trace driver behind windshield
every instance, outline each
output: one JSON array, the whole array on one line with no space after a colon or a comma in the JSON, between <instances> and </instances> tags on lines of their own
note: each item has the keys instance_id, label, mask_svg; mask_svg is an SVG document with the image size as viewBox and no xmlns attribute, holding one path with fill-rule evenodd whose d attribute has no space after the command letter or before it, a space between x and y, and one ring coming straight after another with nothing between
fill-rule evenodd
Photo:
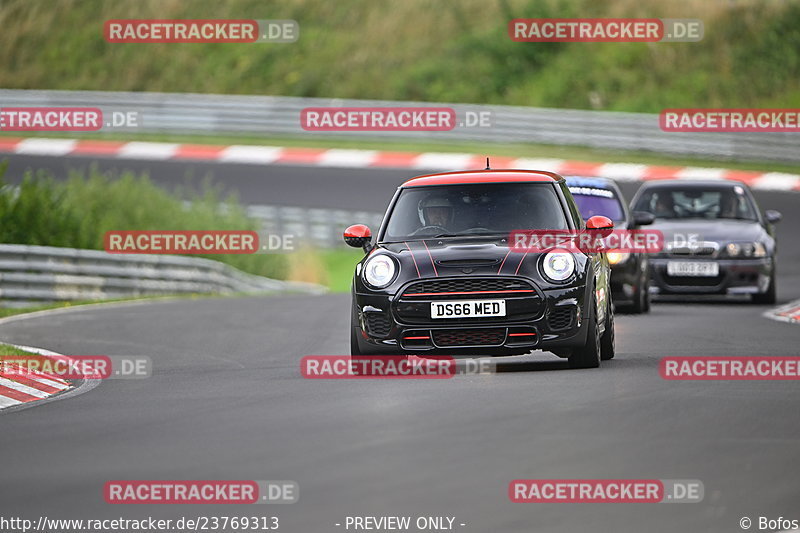
<instances>
[{"instance_id":1,"label":"driver behind windshield","mask_svg":"<svg viewBox=\"0 0 800 533\"><path fill-rule=\"evenodd\" d=\"M656 193L656 199L655 208L653 214L658 218L672 218L676 217L676 213L674 200L670 192L665 192L663 193Z\"/></svg>"},{"instance_id":2,"label":"driver behind windshield","mask_svg":"<svg viewBox=\"0 0 800 533\"><path fill-rule=\"evenodd\" d=\"M738 200L732 191L724 191L720 197L720 205L718 218L730 218L734 219L739 218L738 207Z\"/></svg>"},{"instance_id":3,"label":"driver behind windshield","mask_svg":"<svg viewBox=\"0 0 800 533\"><path fill-rule=\"evenodd\" d=\"M419 218L423 228L428 227L434 227L449 230L453 220L454 209L452 204L448 198L439 195L430 196L421 200L418 207Z\"/></svg>"}]
</instances>

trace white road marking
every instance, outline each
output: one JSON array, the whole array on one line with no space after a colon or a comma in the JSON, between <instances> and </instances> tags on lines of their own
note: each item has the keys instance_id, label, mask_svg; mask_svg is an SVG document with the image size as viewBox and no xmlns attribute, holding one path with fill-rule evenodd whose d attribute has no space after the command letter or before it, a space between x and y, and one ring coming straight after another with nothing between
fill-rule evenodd
<instances>
[{"instance_id":1,"label":"white road marking","mask_svg":"<svg viewBox=\"0 0 800 533\"><path fill-rule=\"evenodd\" d=\"M553 172L558 172L565 162L563 159L541 158L519 158L512 162L512 167L515 168L520 169L541 170Z\"/></svg>"},{"instance_id":2,"label":"white road marking","mask_svg":"<svg viewBox=\"0 0 800 533\"><path fill-rule=\"evenodd\" d=\"M796 324L800 324L800 299L799 299L769 310L763 313L762 316L778 321ZM792 311L796 311L793 314Z\"/></svg>"},{"instance_id":3,"label":"white road marking","mask_svg":"<svg viewBox=\"0 0 800 533\"><path fill-rule=\"evenodd\" d=\"M116 156L120 158L141 159L151 160L168 159L174 157L178 150L180 144L168 143L140 142L129 142L122 146Z\"/></svg>"},{"instance_id":4,"label":"white road marking","mask_svg":"<svg viewBox=\"0 0 800 533\"><path fill-rule=\"evenodd\" d=\"M218 160L222 162L248 163L261 164L269 164L274 162L280 157L284 150L282 147L262 146L232 145L223 150L219 155Z\"/></svg>"},{"instance_id":5,"label":"white road marking","mask_svg":"<svg viewBox=\"0 0 800 533\"><path fill-rule=\"evenodd\" d=\"M379 152L372 150L357 150L335 149L331 149L324 152L317 165L325 167L368 167L374 162Z\"/></svg>"},{"instance_id":6,"label":"white road marking","mask_svg":"<svg viewBox=\"0 0 800 533\"><path fill-rule=\"evenodd\" d=\"M421 154L413 160L412 167L419 169L434 169L457 170L464 169L471 161L476 156L472 154L456 153L443 153L432 152Z\"/></svg>"},{"instance_id":7,"label":"white road marking","mask_svg":"<svg viewBox=\"0 0 800 533\"><path fill-rule=\"evenodd\" d=\"M22 141L16 145L15 152L21 154L44 155L52 155L56 156L69 154L74 150L78 140L63 139L29 138Z\"/></svg>"},{"instance_id":8,"label":"white road marking","mask_svg":"<svg viewBox=\"0 0 800 533\"><path fill-rule=\"evenodd\" d=\"M648 165L640 164L616 163L608 163L601 166L599 170L599 175L603 177L610 178L619 181L641 181L646 173L649 167Z\"/></svg>"},{"instance_id":9,"label":"white road marking","mask_svg":"<svg viewBox=\"0 0 800 533\"><path fill-rule=\"evenodd\" d=\"M39 398L47 398L50 394L17 382L1 377L0 378L0 385L5 387L10 388L29 395Z\"/></svg>"}]
</instances>

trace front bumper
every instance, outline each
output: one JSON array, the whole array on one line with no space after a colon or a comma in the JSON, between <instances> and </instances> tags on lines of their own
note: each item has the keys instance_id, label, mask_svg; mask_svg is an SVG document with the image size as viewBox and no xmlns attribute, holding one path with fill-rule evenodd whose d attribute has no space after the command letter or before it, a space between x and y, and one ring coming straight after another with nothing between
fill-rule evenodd
<instances>
[{"instance_id":1,"label":"front bumper","mask_svg":"<svg viewBox=\"0 0 800 533\"><path fill-rule=\"evenodd\" d=\"M611 270L610 287L613 300L616 305L629 305L635 303L637 297L642 289L642 281L648 278L644 275L644 271L648 266L647 262L643 258L639 257L634 253L624 262L611 265Z\"/></svg>"},{"instance_id":2,"label":"front bumper","mask_svg":"<svg viewBox=\"0 0 800 533\"><path fill-rule=\"evenodd\" d=\"M565 349L585 345L586 329L583 285L567 288L538 291L538 301L523 303L523 298L506 297L506 306L510 316L504 317L453 319L431 319L429 312L422 314L419 310L429 308L435 297L416 300L411 307L399 297L362 293L354 294L358 332L362 341L377 353L434 353L460 355L507 355L524 354L536 349L553 350ZM486 296L488 300L499 296Z\"/></svg>"},{"instance_id":3,"label":"front bumper","mask_svg":"<svg viewBox=\"0 0 800 533\"><path fill-rule=\"evenodd\" d=\"M651 283L650 292L654 294L698 294L721 295L756 294L766 292L774 266L773 258L769 257L754 259L717 259L681 257L679 258L654 258L650 259ZM716 277L693 276L670 276L667 272L667 265L669 261L714 262L719 265L719 273Z\"/></svg>"}]
</instances>

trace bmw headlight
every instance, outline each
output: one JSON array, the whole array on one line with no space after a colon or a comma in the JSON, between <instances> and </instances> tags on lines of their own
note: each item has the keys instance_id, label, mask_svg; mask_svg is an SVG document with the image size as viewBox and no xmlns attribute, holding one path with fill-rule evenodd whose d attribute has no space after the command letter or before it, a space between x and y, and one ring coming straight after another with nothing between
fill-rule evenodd
<instances>
[{"instance_id":1,"label":"bmw headlight","mask_svg":"<svg viewBox=\"0 0 800 533\"><path fill-rule=\"evenodd\" d=\"M725 246L724 251L725 251L724 255L733 258L760 258L766 256L766 248L764 244L760 242L745 242L741 243L730 243Z\"/></svg>"},{"instance_id":2,"label":"bmw headlight","mask_svg":"<svg viewBox=\"0 0 800 533\"><path fill-rule=\"evenodd\" d=\"M363 276L366 283L371 287L380 289L389 285L393 280L397 272L397 267L395 261L385 254L378 254L368 259L364 265Z\"/></svg>"},{"instance_id":3,"label":"bmw headlight","mask_svg":"<svg viewBox=\"0 0 800 533\"><path fill-rule=\"evenodd\" d=\"M542 263L543 274L550 280L556 282L561 282L566 280L574 274L576 266L574 257L571 253L564 251L550 251L544 257Z\"/></svg>"},{"instance_id":4,"label":"bmw headlight","mask_svg":"<svg viewBox=\"0 0 800 533\"><path fill-rule=\"evenodd\" d=\"M737 243L729 243L726 247L726 251L728 256L733 257L738 257L742 250L742 246Z\"/></svg>"},{"instance_id":5,"label":"bmw headlight","mask_svg":"<svg viewBox=\"0 0 800 533\"><path fill-rule=\"evenodd\" d=\"M617 250L612 250L607 252L607 256L609 264L613 265L623 263L628 260L630 256L630 252L624 252Z\"/></svg>"}]
</instances>

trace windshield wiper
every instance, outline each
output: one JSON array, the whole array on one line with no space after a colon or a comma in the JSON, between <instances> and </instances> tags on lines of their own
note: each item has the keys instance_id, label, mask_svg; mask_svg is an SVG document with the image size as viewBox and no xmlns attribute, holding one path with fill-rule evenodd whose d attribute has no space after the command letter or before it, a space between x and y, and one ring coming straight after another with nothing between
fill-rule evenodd
<instances>
[{"instance_id":1,"label":"windshield wiper","mask_svg":"<svg viewBox=\"0 0 800 533\"><path fill-rule=\"evenodd\" d=\"M450 233L438 234L432 237L428 237L433 239L440 238L475 238L498 237L504 237L508 235L505 233L501 233L493 232L491 233L478 233L458 234Z\"/></svg>"}]
</instances>

